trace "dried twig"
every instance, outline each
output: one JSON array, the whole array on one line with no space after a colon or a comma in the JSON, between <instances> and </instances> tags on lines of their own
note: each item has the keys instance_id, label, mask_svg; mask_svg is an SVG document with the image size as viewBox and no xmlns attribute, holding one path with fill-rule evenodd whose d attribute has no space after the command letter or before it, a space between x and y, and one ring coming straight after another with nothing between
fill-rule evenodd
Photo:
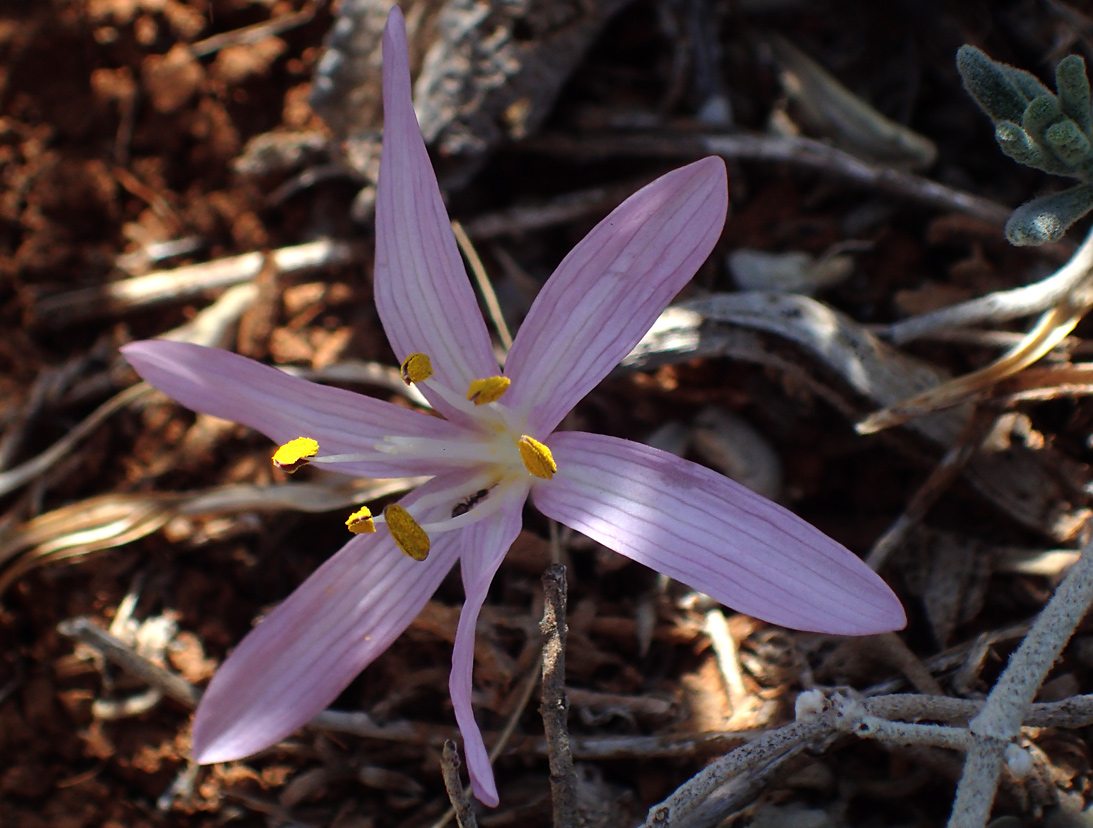
<instances>
[{"instance_id":1,"label":"dried twig","mask_svg":"<svg viewBox=\"0 0 1093 828\"><path fill-rule=\"evenodd\" d=\"M1050 400L1070 396L1086 396L1093 395L1093 363L1074 363L1065 365L1043 366L1028 369L1024 372L1001 383L995 390L999 404L1008 407L1020 401Z\"/></svg>"},{"instance_id":2,"label":"dried twig","mask_svg":"<svg viewBox=\"0 0 1093 828\"><path fill-rule=\"evenodd\" d=\"M464 223L464 228L468 236L477 241L491 240L508 235L519 235L534 231L567 224L577 221L585 221L618 205L645 182L627 182L622 184L567 192L554 198L530 204L521 204L498 212L480 214Z\"/></svg>"},{"instance_id":3,"label":"dried twig","mask_svg":"<svg viewBox=\"0 0 1093 828\"><path fill-rule=\"evenodd\" d=\"M939 409L963 403L1001 381L1016 374L1040 359L1067 337L1093 304L1093 230L1068 264L1053 276L1031 287L1038 289L1031 294L1041 302L1046 298L1053 298L1038 321L1021 340L1003 355L983 368L940 384L924 392L873 413L855 426L859 433L867 434L899 424ZM989 296L980 301L955 306L966 324L969 310L993 307L987 303ZM997 307L999 298L1012 297L1018 290L993 295ZM936 321L938 313L931 317ZM1030 288L1018 289L1028 292Z\"/></svg>"},{"instance_id":4,"label":"dried twig","mask_svg":"<svg viewBox=\"0 0 1093 828\"><path fill-rule=\"evenodd\" d=\"M1000 322L1045 311L1063 302L1076 293L1088 291L1093 269L1093 232L1091 232L1066 264L1049 277L1031 285L995 293L892 324L886 330L887 335L895 344L903 344L936 331L963 327L982 322Z\"/></svg>"},{"instance_id":5,"label":"dried twig","mask_svg":"<svg viewBox=\"0 0 1093 828\"><path fill-rule=\"evenodd\" d=\"M1047 311L1020 342L1000 357L983 368L942 383L924 392L873 413L856 424L855 429L861 434L870 434L936 411L966 403L1002 380L1014 375L1042 358L1071 333L1088 308L1065 299L1061 304Z\"/></svg>"},{"instance_id":6,"label":"dried twig","mask_svg":"<svg viewBox=\"0 0 1093 828\"><path fill-rule=\"evenodd\" d=\"M590 690L567 685L565 692L571 708L575 707L598 711L619 711L629 716L643 716L661 719L674 718L678 713L678 704L673 700L646 694L636 695L628 695Z\"/></svg>"},{"instance_id":7,"label":"dried twig","mask_svg":"<svg viewBox=\"0 0 1093 828\"><path fill-rule=\"evenodd\" d=\"M74 447L88 436L110 417L130 404L152 393L151 387L143 383L139 383L115 395L101 405L48 449L35 457L9 470L0 473L0 497L20 488L46 472L63 459L69 456Z\"/></svg>"},{"instance_id":8,"label":"dried twig","mask_svg":"<svg viewBox=\"0 0 1093 828\"><path fill-rule=\"evenodd\" d=\"M540 711L543 719L547 745L553 806L554 828L576 828L580 823L577 801L577 779L569 743L567 724L568 703L564 683L565 668L566 612L567 588L565 566L553 563L541 577L545 594L544 616L540 627L543 637L543 685Z\"/></svg>"},{"instance_id":9,"label":"dried twig","mask_svg":"<svg viewBox=\"0 0 1093 828\"><path fill-rule=\"evenodd\" d=\"M902 513L885 532L874 543L866 559L866 563L877 572L884 567L890 555L905 538L908 532L921 521L932 506L956 481L979 445L983 434L990 430L986 426L994 419L993 415L984 416L980 411L968 421L962 434L957 438L912 497Z\"/></svg>"},{"instance_id":10,"label":"dried twig","mask_svg":"<svg viewBox=\"0 0 1093 828\"><path fill-rule=\"evenodd\" d=\"M57 626L61 634L76 639L100 652L105 658L169 697L188 707L196 707L202 692L179 676L143 657L131 647L106 631L94 625L88 619L80 617L63 621Z\"/></svg>"},{"instance_id":11,"label":"dried twig","mask_svg":"<svg viewBox=\"0 0 1093 828\"><path fill-rule=\"evenodd\" d=\"M585 135L575 137L554 133L527 142L522 146L543 152L590 160L634 155L673 158L696 158L712 153L727 158L793 164L819 170L871 188L907 198L939 208L968 214L1000 227L1004 225L1011 212L1008 208L991 201L897 169L867 162L822 142L806 138L785 136L700 134L696 133Z\"/></svg>"},{"instance_id":12,"label":"dried twig","mask_svg":"<svg viewBox=\"0 0 1093 828\"><path fill-rule=\"evenodd\" d=\"M469 798L463 787L459 774L460 760L457 746L454 740L449 739L444 742L441 760L441 767L444 784L459 828L477 828L477 821Z\"/></svg>"},{"instance_id":13,"label":"dried twig","mask_svg":"<svg viewBox=\"0 0 1093 828\"><path fill-rule=\"evenodd\" d=\"M989 695L983 708L968 726L972 737L949 824L950 828L979 828L986 825L994 799L1006 747L1016 736L1033 698L1062 650L1093 601L1093 543L1087 543L1079 560L1071 569L1035 622Z\"/></svg>"},{"instance_id":14,"label":"dried twig","mask_svg":"<svg viewBox=\"0 0 1093 828\"><path fill-rule=\"evenodd\" d=\"M141 493L101 495L63 506L33 518L0 539L0 596L15 581L36 567L84 556L91 553L121 546L153 533L175 517L182 516L192 518L255 512L294 511L317 513L332 511L407 490L422 481L418 478L339 480L332 478L315 482L262 485L229 484L186 493Z\"/></svg>"},{"instance_id":15,"label":"dried twig","mask_svg":"<svg viewBox=\"0 0 1093 828\"><path fill-rule=\"evenodd\" d=\"M709 765L664 801L650 809L644 828L677 828L685 824L686 816L697 808L720 787L748 773L757 773L767 766L801 750L810 743L829 734L834 728L833 722L818 719L813 721L795 722L762 735Z\"/></svg>"},{"instance_id":16,"label":"dried twig","mask_svg":"<svg viewBox=\"0 0 1093 828\"><path fill-rule=\"evenodd\" d=\"M491 764L496 761L497 757L506 749L519 721L527 707L534 689L539 682L539 673L542 663L542 654L541 652L534 667L529 671L520 696L509 717L502 731L492 740L493 746L488 753ZM444 828L455 814L455 808L449 808L440 818L431 824L430 828ZM493 734L484 734L485 738ZM492 741L488 737L485 741Z\"/></svg>"},{"instance_id":17,"label":"dried twig","mask_svg":"<svg viewBox=\"0 0 1093 828\"><path fill-rule=\"evenodd\" d=\"M679 828L695 821L690 817L721 789L729 787L737 794L720 803L721 809L733 803L742 805L740 792L754 792L756 780L766 779L769 767L779 766L811 744L816 744L836 733L844 733L872 739L893 747L915 744L961 749L975 739L964 724L984 711L984 701L920 694L899 694L862 699L838 693L826 697L817 692L815 706L811 711L802 708L798 721L761 734L709 765L665 800L651 809L643 828ZM1073 697L1063 702L1031 705L1024 709L1021 724L1028 727L1084 727L1093 721L1093 695ZM921 720L940 724L918 724Z\"/></svg>"},{"instance_id":18,"label":"dried twig","mask_svg":"<svg viewBox=\"0 0 1093 828\"><path fill-rule=\"evenodd\" d=\"M66 360L60 365L42 369L18 405L9 397L0 416L0 427L3 431L0 441L0 472L7 470L26 448L28 438L40 425L42 418L54 413L58 407L81 404L90 394L98 398L105 388L112 391L114 383L108 372L95 370L96 363L106 362L113 351L113 344L101 339L91 350Z\"/></svg>"},{"instance_id":19,"label":"dried twig","mask_svg":"<svg viewBox=\"0 0 1093 828\"><path fill-rule=\"evenodd\" d=\"M186 323L162 335L163 339L220 348L227 348L241 318L254 305L258 297L258 286L253 282L246 282L227 289L213 302L198 312Z\"/></svg>"},{"instance_id":20,"label":"dried twig","mask_svg":"<svg viewBox=\"0 0 1093 828\"><path fill-rule=\"evenodd\" d=\"M0 496L10 493L42 475L72 452L75 446L115 413L132 403L140 401L153 392L146 383L138 383L107 400L47 450L16 467L0 472ZM228 290L209 306L197 314L188 322L165 335L167 339L211 346L221 346L226 332L253 302L256 294L253 285L240 284ZM6 435L4 443L5 447L15 442Z\"/></svg>"},{"instance_id":21,"label":"dried twig","mask_svg":"<svg viewBox=\"0 0 1093 828\"><path fill-rule=\"evenodd\" d=\"M773 32L766 40L779 67L782 87L792 104L792 117L806 125L813 133L818 132L856 155L902 167L920 169L930 167L937 158L937 148L933 142L904 125L889 119L844 86L817 62L787 39Z\"/></svg>"},{"instance_id":22,"label":"dried twig","mask_svg":"<svg viewBox=\"0 0 1093 828\"><path fill-rule=\"evenodd\" d=\"M908 356L867 332L858 324L816 300L797 295L752 292L737 294L715 294L687 301L683 306L668 309L649 336L639 344L623 364L654 365L657 358L676 360L718 354L783 369L841 411L850 410L844 398L786 359L779 363L762 342L703 322L716 321L732 326L770 332L808 351L811 357L839 374L854 391L883 405L890 405L938 384L947 377L934 366ZM1050 447L1031 452L1015 444L1005 455L981 451L970 458L963 474L978 492L1020 522L1063 542L1075 535L1088 517L1077 484L1057 470L1066 463ZM958 438L967 421L968 411L958 408L910 421L909 427L946 449Z\"/></svg>"},{"instance_id":23,"label":"dried twig","mask_svg":"<svg viewBox=\"0 0 1093 828\"><path fill-rule=\"evenodd\" d=\"M496 293L481 261L467 233L459 222L453 220L452 228L462 253L467 260L476 283L484 299L488 313L501 341L503 347L506 352L511 348L513 339L503 315Z\"/></svg>"},{"instance_id":24,"label":"dried twig","mask_svg":"<svg viewBox=\"0 0 1093 828\"><path fill-rule=\"evenodd\" d=\"M316 11L325 4L325 0L317 0L296 12L279 16L245 27L211 36L195 43L190 48L192 53L199 57L210 55L228 46L250 44L273 37L305 24L314 18Z\"/></svg>"},{"instance_id":25,"label":"dried twig","mask_svg":"<svg viewBox=\"0 0 1093 828\"><path fill-rule=\"evenodd\" d=\"M714 651L731 710L734 715L741 711L748 695L740 667L738 651L724 614L719 607L706 612L704 630L709 638Z\"/></svg>"},{"instance_id":26,"label":"dried twig","mask_svg":"<svg viewBox=\"0 0 1093 828\"><path fill-rule=\"evenodd\" d=\"M138 308L146 308L173 301L188 299L205 291L229 287L253 280L269 263L281 274L299 273L323 267L346 264L361 259L361 251L350 243L337 240L324 239L266 252L254 252L140 276L90 288L76 290L41 299L34 309L42 322L55 328L85 319L122 314Z\"/></svg>"},{"instance_id":27,"label":"dried twig","mask_svg":"<svg viewBox=\"0 0 1093 828\"><path fill-rule=\"evenodd\" d=\"M694 778L697 793L718 787L735 769L779 755L779 751L835 731L835 723L831 720L829 729L804 728L796 723L760 734L753 731L723 731L700 733L668 733L657 736L580 737L572 740L573 755L588 759L690 757L705 756L724 751L731 743L751 739L744 754L734 751L705 772L717 779ZM147 660L128 645L82 617L63 622L59 630L100 652L107 660L188 707L195 707L202 691L166 669ZM862 702L864 713L888 720L928 721L951 724L968 722L983 710L985 701L924 694L890 694L866 698ZM308 723L317 729L400 743L438 746L455 735L454 729L405 721L378 726L367 713L327 710ZM1056 702L1030 704L1021 717L1021 727L1081 728L1093 725L1093 693ZM541 756L550 753L544 740L525 740L516 747L517 752ZM695 800L696 792L670 799L664 803Z\"/></svg>"},{"instance_id":28,"label":"dried twig","mask_svg":"<svg viewBox=\"0 0 1093 828\"><path fill-rule=\"evenodd\" d=\"M196 707L203 692L179 676L147 659L123 641L91 623L89 619L81 617L64 621L57 627L61 633L97 650L105 658L166 695L190 708ZM316 729L402 743L438 745L455 733L453 729L441 729L432 724L423 725L407 722L398 722L379 726L365 712L328 710L317 715L308 725Z\"/></svg>"}]
</instances>

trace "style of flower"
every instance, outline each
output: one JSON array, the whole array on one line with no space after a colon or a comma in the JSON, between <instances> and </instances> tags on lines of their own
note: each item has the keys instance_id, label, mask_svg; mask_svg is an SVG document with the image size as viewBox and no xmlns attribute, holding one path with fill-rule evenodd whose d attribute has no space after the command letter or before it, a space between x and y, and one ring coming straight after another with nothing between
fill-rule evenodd
<instances>
[{"instance_id":1,"label":"style of flower","mask_svg":"<svg viewBox=\"0 0 1093 828\"><path fill-rule=\"evenodd\" d=\"M290 471L307 462L352 475L375 477L430 476L429 480L378 516L363 508L346 522L356 535L247 635L214 676L195 715L192 753L201 764L237 759L267 748L312 719L401 634L458 560L466 598L455 635L450 691L474 793L485 805L497 805L498 791L471 704L474 630L492 578L519 532L527 498L545 515L740 612L790 628L852 636L894 630L906 623L901 604L884 582L849 551L791 513L713 471L644 445L597 434L555 430L564 417L627 354L709 255L722 231L728 205L725 164L712 156L666 174L627 199L567 255L533 303L499 374L491 341L462 264L413 109L404 21L396 6L390 14L383 42L384 137L376 210L375 303L408 382L415 382L441 418L335 388L314 385L226 351L164 341L135 342L122 350L143 379L193 410L246 424L281 444L273 460Z\"/></svg>"}]
</instances>

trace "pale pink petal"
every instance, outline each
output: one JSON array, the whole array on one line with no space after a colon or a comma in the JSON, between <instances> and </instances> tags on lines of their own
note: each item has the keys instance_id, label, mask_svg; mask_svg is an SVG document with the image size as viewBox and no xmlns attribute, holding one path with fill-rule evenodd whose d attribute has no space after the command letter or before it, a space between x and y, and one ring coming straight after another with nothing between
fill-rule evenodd
<instances>
[{"instance_id":1,"label":"pale pink petal","mask_svg":"<svg viewBox=\"0 0 1093 828\"><path fill-rule=\"evenodd\" d=\"M533 434L549 434L568 411L609 373L652 326L653 322L707 258L721 234L728 209L727 179L724 162L711 156L664 175L630 197L599 224L566 256L539 294L520 329L506 361L506 373L513 381L504 403L530 415L528 430Z\"/></svg>"},{"instance_id":2,"label":"pale pink petal","mask_svg":"<svg viewBox=\"0 0 1093 828\"><path fill-rule=\"evenodd\" d=\"M526 490L507 494L505 504L497 514L467 528L462 538L461 572L466 596L457 629L453 652L453 663L449 686L455 715L464 741L464 757L475 796L486 806L497 807L499 798L487 750L474 716L471 703L475 631L476 622L497 568L521 529L523 505L526 499Z\"/></svg>"},{"instance_id":3,"label":"pale pink petal","mask_svg":"<svg viewBox=\"0 0 1093 828\"><path fill-rule=\"evenodd\" d=\"M183 343L149 339L124 346L120 350L144 380L188 408L252 427L279 444L304 435L318 441L323 455L372 451L375 444L390 435L458 440L464 433L460 427L438 418L344 390L311 383L230 352ZM353 475L379 478L435 474L442 463L393 455L379 460L331 464L323 468Z\"/></svg>"},{"instance_id":4,"label":"pale pink petal","mask_svg":"<svg viewBox=\"0 0 1093 828\"><path fill-rule=\"evenodd\" d=\"M373 535L357 535L318 569L244 639L215 674L198 707L193 728L193 756L201 764L239 759L263 749L285 738L324 709L370 663L396 639L422 609L456 561L460 547L457 531L435 537L427 560L416 562L398 550L385 529ZM457 479L452 475L428 482L402 500L404 505Z\"/></svg>"},{"instance_id":5,"label":"pale pink petal","mask_svg":"<svg viewBox=\"0 0 1093 828\"><path fill-rule=\"evenodd\" d=\"M609 548L684 583L745 614L793 629L848 635L872 634L899 629L906 624L900 601L882 579L852 553L792 513L715 472L653 448L612 437L578 432L559 432L548 441L559 470L550 481L536 482L532 490L533 503L546 515L577 530Z\"/></svg>"},{"instance_id":6,"label":"pale pink petal","mask_svg":"<svg viewBox=\"0 0 1093 828\"><path fill-rule=\"evenodd\" d=\"M458 392L465 392L472 380L497 374L498 366L483 319L463 265L413 108L404 20L398 7L391 8L383 41L384 134L376 206L376 248L374 284L376 306L393 349L400 360L416 351L429 355L437 380ZM422 392L439 411L458 421L463 416L423 387Z\"/></svg>"}]
</instances>

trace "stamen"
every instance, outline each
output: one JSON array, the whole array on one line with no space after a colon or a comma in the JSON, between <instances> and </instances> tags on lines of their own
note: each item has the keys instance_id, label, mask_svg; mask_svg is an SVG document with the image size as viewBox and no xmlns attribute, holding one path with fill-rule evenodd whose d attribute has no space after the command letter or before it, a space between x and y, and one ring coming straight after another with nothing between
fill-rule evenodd
<instances>
[{"instance_id":1,"label":"stamen","mask_svg":"<svg viewBox=\"0 0 1093 828\"><path fill-rule=\"evenodd\" d=\"M471 414L475 410L471 404L458 393L448 388L440 382L432 381L425 385L428 389L457 409Z\"/></svg>"},{"instance_id":2,"label":"stamen","mask_svg":"<svg viewBox=\"0 0 1093 828\"><path fill-rule=\"evenodd\" d=\"M315 457L311 459L312 463L320 465L325 464L334 464L350 462L359 462L374 461L378 459L386 459L386 455L376 450L371 452L365 452L329 455L325 455L321 457Z\"/></svg>"},{"instance_id":3,"label":"stamen","mask_svg":"<svg viewBox=\"0 0 1093 828\"><path fill-rule=\"evenodd\" d=\"M287 473L292 474L303 466L308 464L309 460L317 454L319 447L318 442L312 438L298 437L279 447L272 457L273 464Z\"/></svg>"},{"instance_id":4,"label":"stamen","mask_svg":"<svg viewBox=\"0 0 1093 828\"><path fill-rule=\"evenodd\" d=\"M525 467L530 474L539 478L549 480L557 470L556 464L548 447L542 443L527 435L523 435L517 443L518 450Z\"/></svg>"},{"instance_id":5,"label":"stamen","mask_svg":"<svg viewBox=\"0 0 1093 828\"><path fill-rule=\"evenodd\" d=\"M439 465L464 466L468 463L491 458L496 452L493 448L494 441L483 439L467 439L455 442L447 438L433 438L388 436L373 445L374 451L318 456L311 458L311 463L319 465L353 462L386 461L392 456L427 458Z\"/></svg>"},{"instance_id":6,"label":"stamen","mask_svg":"<svg viewBox=\"0 0 1093 828\"><path fill-rule=\"evenodd\" d=\"M427 533L409 513L406 509L396 504L385 507L383 515L389 530L399 549L416 561L423 561L427 558L430 547L430 541Z\"/></svg>"},{"instance_id":7,"label":"stamen","mask_svg":"<svg viewBox=\"0 0 1093 828\"><path fill-rule=\"evenodd\" d=\"M426 354L414 352L407 357L400 365L402 378L407 385L422 382L430 378L433 374L430 358Z\"/></svg>"},{"instance_id":8,"label":"stamen","mask_svg":"<svg viewBox=\"0 0 1093 828\"><path fill-rule=\"evenodd\" d=\"M466 399L479 406L497 401L505 394L509 387L511 382L509 378L501 376L495 376L486 378L473 380L470 384Z\"/></svg>"},{"instance_id":9,"label":"stamen","mask_svg":"<svg viewBox=\"0 0 1093 828\"><path fill-rule=\"evenodd\" d=\"M372 533L376 531L370 510L366 506L352 513L346 520L345 525L352 534Z\"/></svg>"}]
</instances>

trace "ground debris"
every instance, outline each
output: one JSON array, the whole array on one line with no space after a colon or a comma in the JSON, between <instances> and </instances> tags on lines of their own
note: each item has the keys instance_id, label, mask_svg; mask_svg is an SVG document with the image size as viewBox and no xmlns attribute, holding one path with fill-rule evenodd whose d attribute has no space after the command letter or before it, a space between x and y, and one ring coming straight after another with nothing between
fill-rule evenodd
<instances>
[{"instance_id":1,"label":"ground debris","mask_svg":"<svg viewBox=\"0 0 1093 828\"><path fill-rule=\"evenodd\" d=\"M962 88L951 58L962 37L1039 74L1085 41L1090 22L1075 4L1024 0L911 9L909 4L588 0L407 0L418 111L451 209L489 277L492 324L514 328L564 251L624 197L675 164L714 152L729 160L733 214L710 262L623 365L576 408L566 425L653 443L732 474L788 506L875 564L905 602L911 625L902 634L846 641L781 630L738 615L532 514L497 577L479 621L473 703L495 761L502 805L472 815L482 827L551 825L551 764L565 735L571 757L554 796L588 825L815 825L944 825L953 802L966 729L1076 561L1093 499L1093 368L1088 321L1053 325L1038 364L997 377L951 406L867 439L852 429L863 416L991 364L1033 327L1025 319L1072 297L1071 243L1034 251L1008 247L1000 228L1011 208L1043 190L1043 179L1012 167ZM253 758L204 768L190 762L190 713L210 675L255 623L345 541L344 515L364 501L381 506L418 481L338 479L312 467L289 480L268 462L274 447L241 426L192 414L136 383L117 346L156 335L228 348L300 375L418 408L425 398L403 383L371 298L373 228L368 217L379 150L379 39L388 0L87 0L41 0L0 11L0 828L198 828L287 825L381 828L438 826L449 804L440 762L457 731L446 684L463 585L450 575L405 634L308 727ZM1021 824L1072 825L1093 800L1088 732L1093 723L1093 636L1085 623L1055 661L1016 729L992 817ZM568 588L563 676L553 675L551 741L540 717L545 570L560 561ZM903 740L870 740L869 729L896 728ZM822 95L820 123L800 117Z\"/></svg>"}]
</instances>

